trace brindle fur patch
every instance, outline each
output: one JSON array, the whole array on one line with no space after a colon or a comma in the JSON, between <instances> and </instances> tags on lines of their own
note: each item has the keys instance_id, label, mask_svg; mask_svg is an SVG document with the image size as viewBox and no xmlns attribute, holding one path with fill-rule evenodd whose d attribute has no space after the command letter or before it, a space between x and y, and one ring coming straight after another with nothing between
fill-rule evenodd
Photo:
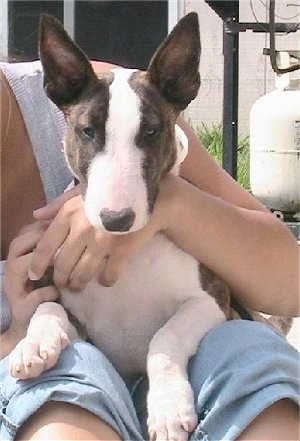
<instances>
[{"instance_id":1,"label":"brindle fur patch","mask_svg":"<svg viewBox=\"0 0 300 441\"><path fill-rule=\"evenodd\" d=\"M100 76L97 82L83 92L80 98L64 109L67 121L67 129L65 137L65 156L72 171L82 184L83 194L87 186L87 174L89 165L95 154L103 150L105 145L105 139L106 135L105 131L106 123L108 117L109 101L110 96L109 91L109 86L113 80L113 73L108 72ZM86 128L93 128L95 136L91 138L85 135L83 131Z\"/></svg>"},{"instance_id":2,"label":"brindle fur patch","mask_svg":"<svg viewBox=\"0 0 300 441\"><path fill-rule=\"evenodd\" d=\"M232 313L230 303L231 295L230 290L226 283L220 278L212 271L204 265L200 264L199 266L200 278L203 288L207 292L213 297L214 297L221 310L223 311L225 315L227 320L232 319Z\"/></svg>"},{"instance_id":3,"label":"brindle fur patch","mask_svg":"<svg viewBox=\"0 0 300 441\"><path fill-rule=\"evenodd\" d=\"M143 176L147 187L148 203L149 211L151 212L157 195L159 183L161 179L175 164L177 152L174 127L178 113L174 109L162 96L155 86L150 83L146 72L138 72L132 74L129 80L130 86L139 97L141 104L141 120L139 130L135 138L136 146L143 150L145 157L143 164ZM153 128L154 133L150 135L147 132Z\"/></svg>"},{"instance_id":4,"label":"brindle fur patch","mask_svg":"<svg viewBox=\"0 0 300 441\"><path fill-rule=\"evenodd\" d=\"M202 283L203 289L216 299L219 306L224 313L227 320L239 319L243 318L239 314L235 309L231 307L231 298L232 294L227 284L212 271L204 265L200 263L199 267L201 283ZM252 317L253 320L270 325L284 335L287 335L291 328L293 322L293 318L287 317L274 316L266 317L259 312L247 310L248 314Z\"/></svg>"},{"instance_id":5,"label":"brindle fur patch","mask_svg":"<svg viewBox=\"0 0 300 441\"><path fill-rule=\"evenodd\" d=\"M79 337L84 340L86 340L88 339L88 335L86 327L66 308L64 306L65 311L67 312L68 318L70 322L75 328L77 332Z\"/></svg>"}]
</instances>

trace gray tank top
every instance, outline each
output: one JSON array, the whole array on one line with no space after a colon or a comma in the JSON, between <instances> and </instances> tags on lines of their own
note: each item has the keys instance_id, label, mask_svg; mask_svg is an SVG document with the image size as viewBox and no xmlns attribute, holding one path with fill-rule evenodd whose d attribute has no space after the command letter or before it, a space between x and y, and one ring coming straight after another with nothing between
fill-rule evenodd
<instances>
[{"instance_id":1,"label":"gray tank top","mask_svg":"<svg viewBox=\"0 0 300 441\"><path fill-rule=\"evenodd\" d=\"M63 134L65 127L65 122L63 114L57 108L46 96L43 89L43 73L40 61L25 63L16 63L10 64L0 62L0 67L13 91L20 108L34 152L42 181L47 201L49 201L62 193L67 186L72 181L72 176L67 166L62 150L62 144ZM1 332L8 327L10 320L10 314L5 295L2 286L0 307ZM5 262L1 261L1 287L2 283Z\"/></svg>"}]
</instances>

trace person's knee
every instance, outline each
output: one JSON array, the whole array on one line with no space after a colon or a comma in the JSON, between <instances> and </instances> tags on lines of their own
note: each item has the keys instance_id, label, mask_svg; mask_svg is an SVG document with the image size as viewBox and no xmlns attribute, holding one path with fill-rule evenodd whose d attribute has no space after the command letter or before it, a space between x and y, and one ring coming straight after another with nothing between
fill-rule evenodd
<instances>
[{"instance_id":1,"label":"person's knee","mask_svg":"<svg viewBox=\"0 0 300 441\"><path fill-rule=\"evenodd\" d=\"M256 363L262 361L266 369L271 365L273 370L277 366L284 369L289 366L289 373L297 374L298 370L298 356L297 352L292 346L287 343L286 339L282 336L270 326L265 324L244 320L232 320L221 324L212 329L203 339L200 344L197 354L191 362L191 370L199 369L197 366L199 362L204 372L204 376L216 369L240 369Z\"/></svg>"},{"instance_id":2,"label":"person's knee","mask_svg":"<svg viewBox=\"0 0 300 441\"><path fill-rule=\"evenodd\" d=\"M111 428L106 422L92 413L78 406L67 403L51 401L45 404L24 423L16 434L15 441L42 440L40 439L49 440L73 440L77 439L84 440L120 440L119 436L116 431Z\"/></svg>"},{"instance_id":3,"label":"person's knee","mask_svg":"<svg viewBox=\"0 0 300 441\"><path fill-rule=\"evenodd\" d=\"M287 399L297 402L298 396L298 353L286 340L271 328L260 323L238 320L221 324L208 333L199 346L197 354L191 361L189 367L189 374L195 397L196 408L199 419L199 430L208 434L214 439L235 439L238 434L265 409L277 401Z\"/></svg>"},{"instance_id":4,"label":"person's knee","mask_svg":"<svg viewBox=\"0 0 300 441\"><path fill-rule=\"evenodd\" d=\"M292 440L294 441L298 439L299 431L299 408L295 403L289 399L282 399L272 404L261 412L245 429L238 438L238 441L255 440Z\"/></svg>"}]
</instances>

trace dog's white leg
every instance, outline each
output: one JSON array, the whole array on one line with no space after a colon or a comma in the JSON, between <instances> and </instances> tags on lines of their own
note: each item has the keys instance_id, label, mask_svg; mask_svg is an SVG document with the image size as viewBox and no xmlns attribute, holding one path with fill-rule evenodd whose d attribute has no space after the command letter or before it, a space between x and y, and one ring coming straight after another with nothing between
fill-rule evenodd
<instances>
[{"instance_id":1,"label":"dog's white leg","mask_svg":"<svg viewBox=\"0 0 300 441\"><path fill-rule=\"evenodd\" d=\"M187 366L189 358L195 354L201 339L213 326L225 320L225 316L211 296L204 292L201 296L191 298L183 304L171 318L154 336L150 344L147 363L147 367L149 379L148 410L148 428L151 441L160 441L164 440L173 441L186 441L190 432L194 430L197 424L197 417L195 413L193 392L187 377Z\"/></svg>"},{"instance_id":2,"label":"dog's white leg","mask_svg":"<svg viewBox=\"0 0 300 441\"><path fill-rule=\"evenodd\" d=\"M21 379L25 379L37 377L44 371L49 369L55 365L61 352L69 342L69 340L77 336L77 332L74 327L70 323L66 312L60 304L52 302L46 302L39 305L35 313L31 319L27 332L26 337L20 341L11 353L9 359L9 369L12 376Z\"/></svg>"}]
</instances>

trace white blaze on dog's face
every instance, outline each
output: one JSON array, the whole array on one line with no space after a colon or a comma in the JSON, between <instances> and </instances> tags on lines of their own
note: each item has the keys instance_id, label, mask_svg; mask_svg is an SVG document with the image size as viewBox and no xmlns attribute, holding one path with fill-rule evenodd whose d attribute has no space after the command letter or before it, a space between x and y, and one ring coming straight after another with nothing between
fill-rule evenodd
<instances>
[{"instance_id":1,"label":"white blaze on dog's face","mask_svg":"<svg viewBox=\"0 0 300 441\"><path fill-rule=\"evenodd\" d=\"M140 99L131 87L128 81L133 72L125 69L115 69L113 73L113 79L109 87L109 94L108 115L105 130L105 143L102 151L96 154L89 164L87 180L87 187L85 197L85 211L90 222L96 227L106 228L106 219L109 227L109 213L123 213L127 221L115 221L116 231L128 230L133 231L144 226L148 222L149 212L146 183L143 174L145 155L142 149L138 148L136 144L136 139L140 129L142 119ZM112 228L115 222L111 222Z\"/></svg>"},{"instance_id":2,"label":"white blaze on dog's face","mask_svg":"<svg viewBox=\"0 0 300 441\"><path fill-rule=\"evenodd\" d=\"M198 70L200 53L199 29L197 15L192 13L182 19L156 52L146 72L123 69L116 69L102 74L97 77L84 53L73 43L57 20L49 16L42 16L40 31L40 56L44 69L45 91L55 104L64 112L67 122L67 128L65 138L65 153L67 161L74 175L80 180L87 217L94 226L116 233L131 232L143 227L149 219L157 196L161 178L173 168L177 158L177 150L175 138L175 124L178 114L196 97L200 83Z\"/></svg>"},{"instance_id":3,"label":"white blaze on dog's face","mask_svg":"<svg viewBox=\"0 0 300 441\"><path fill-rule=\"evenodd\" d=\"M80 181L85 201L85 211L90 222L97 228L102 228L115 233L133 232L143 227L147 222L152 211L157 194L160 180L175 164L177 157L177 145L175 141L175 127L176 113L156 89L149 81L145 72L123 69L118 69L100 75L96 84L82 93L79 101L71 104L65 112L67 119L67 128L64 145L66 157L70 168Z\"/></svg>"}]
</instances>

